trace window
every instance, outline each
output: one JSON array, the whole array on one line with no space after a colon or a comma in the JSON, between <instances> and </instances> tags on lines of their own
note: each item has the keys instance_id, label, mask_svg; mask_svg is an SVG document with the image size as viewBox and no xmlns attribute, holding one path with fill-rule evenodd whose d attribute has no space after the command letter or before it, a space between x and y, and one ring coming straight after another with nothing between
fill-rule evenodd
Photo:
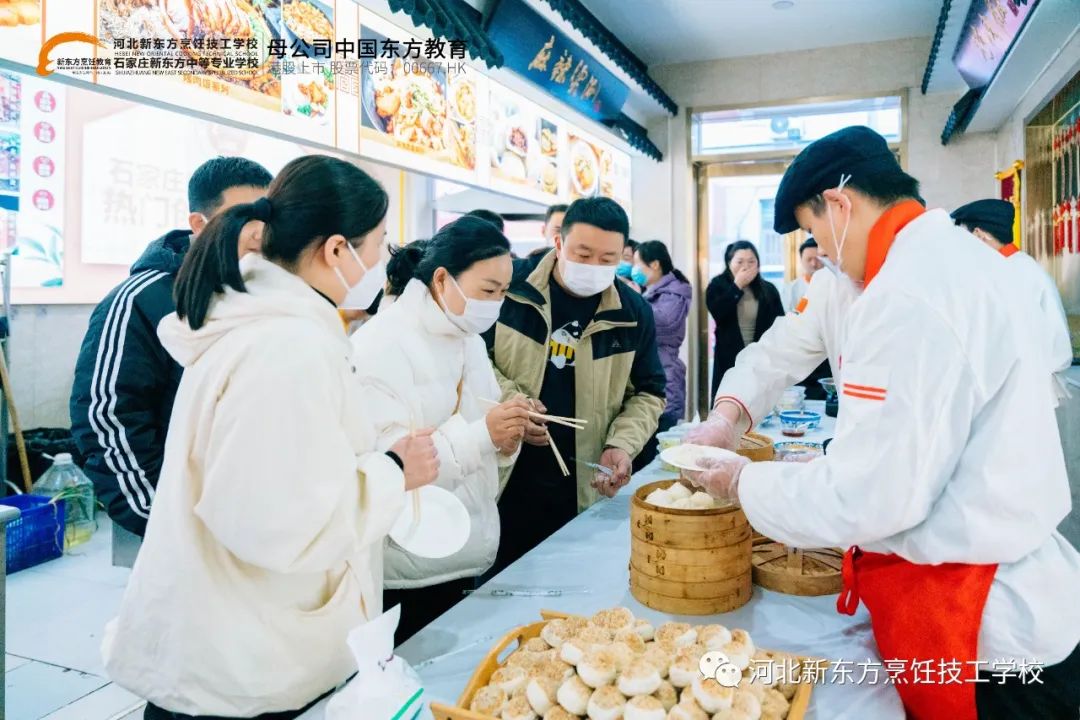
<instances>
[{"instance_id":1,"label":"window","mask_svg":"<svg viewBox=\"0 0 1080 720\"><path fill-rule=\"evenodd\" d=\"M891 142L900 143L902 130L902 102L900 96L883 97L820 103L698 113L693 116L692 131L693 155L718 155L778 151L797 151L814 141L837 130L853 125L865 125L874 129Z\"/></svg>"}]
</instances>

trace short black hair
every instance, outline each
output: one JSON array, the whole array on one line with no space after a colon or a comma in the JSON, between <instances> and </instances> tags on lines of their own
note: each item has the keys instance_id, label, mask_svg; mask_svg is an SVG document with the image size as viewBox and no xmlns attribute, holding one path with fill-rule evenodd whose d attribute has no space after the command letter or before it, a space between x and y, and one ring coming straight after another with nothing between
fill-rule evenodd
<instances>
[{"instance_id":1,"label":"short black hair","mask_svg":"<svg viewBox=\"0 0 1080 720\"><path fill-rule=\"evenodd\" d=\"M636 252L640 245L641 244L636 241L627 237L624 243L624 248L630 248Z\"/></svg>"},{"instance_id":2,"label":"short black hair","mask_svg":"<svg viewBox=\"0 0 1080 720\"><path fill-rule=\"evenodd\" d=\"M485 209L476 209L466 213L465 217L475 217L486 221L494 225L501 233L505 233L505 223L503 217L496 212Z\"/></svg>"},{"instance_id":3,"label":"short black hair","mask_svg":"<svg viewBox=\"0 0 1080 720\"><path fill-rule=\"evenodd\" d=\"M904 172L897 166L895 170L883 172L864 174L857 178L852 178L845 187L856 190L870 198L883 207L887 207L903 200L914 199L925 205L919 193L920 184L918 180ZM823 193L818 193L805 202L816 215L820 216L825 210L826 206Z\"/></svg>"},{"instance_id":4,"label":"short black hair","mask_svg":"<svg viewBox=\"0 0 1080 720\"><path fill-rule=\"evenodd\" d=\"M569 207L564 218L562 228L562 234L564 238L568 235L572 227L579 223L588 224L605 231L621 233L626 241L629 231L629 220L627 214L619 204L610 198L602 197L577 199Z\"/></svg>"},{"instance_id":5,"label":"short black hair","mask_svg":"<svg viewBox=\"0 0 1080 720\"><path fill-rule=\"evenodd\" d=\"M188 197L189 211L209 216L215 213L221 206L224 192L230 188L241 187L267 188L273 179L272 174L260 164L245 158L219 156L208 161L199 166L192 175L188 184Z\"/></svg>"},{"instance_id":6,"label":"short black hair","mask_svg":"<svg viewBox=\"0 0 1080 720\"><path fill-rule=\"evenodd\" d=\"M811 248L815 249L819 247L815 239L811 237L802 243L799 248L799 253L800 259L804 251Z\"/></svg>"},{"instance_id":7,"label":"short black hair","mask_svg":"<svg viewBox=\"0 0 1080 720\"><path fill-rule=\"evenodd\" d=\"M545 225L550 222L553 215L557 213L565 213L568 209L568 204L556 204L548 207L545 213L545 217L544 221Z\"/></svg>"}]
</instances>

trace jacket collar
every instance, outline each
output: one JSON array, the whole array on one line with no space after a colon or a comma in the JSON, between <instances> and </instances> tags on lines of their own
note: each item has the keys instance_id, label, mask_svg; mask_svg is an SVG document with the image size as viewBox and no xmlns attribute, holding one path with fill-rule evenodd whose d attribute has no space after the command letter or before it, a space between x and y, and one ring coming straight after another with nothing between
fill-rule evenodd
<instances>
[{"instance_id":1,"label":"jacket collar","mask_svg":"<svg viewBox=\"0 0 1080 720\"><path fill-rule=\"evenodd\" d=\"M456 338L462 338L466 336L465 332L450 322L442 308L437 302L427 286L419 280L415 279L409 281L404 291L395 304L401 304L401 311L408 317L416 317L424 330L431 334Z\"/></svg>"},{"instance_id":2,"label":"jacket collar","mask_svg":"<svg viewBox=\"0 0 1080 720\"><path fill-rule=\"evenodd\" d=\"M1003 256L1007 258L1021 251L1019 249L1013 242L1008 244L1004 245L999 249L999 253Z\"/></svg>"},{"instance_id":3,"label":"jacket collar","mask_svg":"<svg viewBox=\"0 0 1080 720\"><path fill-rule=\"evenodd\" d=\"M550 285L553 281L553 275L558 255L557 251L551 251L539 258L534 266L527 261L523 268L528 274L522 279L515 278L510 294L524 301L542 307L550 303ZM624 309L619 287L620 283L616 278L614 283L601 294L601 301L595 315L596 319L620 319ZM614 313L611 318L606 315Z\"/></svg>"},{"instance_id":4,"label":"jacket collar","mask_svg":"<svg viewBox=\"0 0 1080 720\"><path fill-rule=\"evenodd\" d=\"M911 222L926 212L925 206L914 200L907 200L894 205L885 211L870 230L864 279L864 287L868 286L883 267L891 246L899 232Z\"/></svg>"}]
</instances>

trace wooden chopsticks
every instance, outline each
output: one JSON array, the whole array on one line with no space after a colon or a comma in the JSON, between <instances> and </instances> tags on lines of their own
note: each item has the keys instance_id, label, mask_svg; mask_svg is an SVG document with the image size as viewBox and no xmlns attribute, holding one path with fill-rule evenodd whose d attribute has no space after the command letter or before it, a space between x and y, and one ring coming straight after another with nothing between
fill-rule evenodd
<instances>
[{"instance_id":1,"label":"wooden chopsticks","mask_svg":"<svg viewBox=\"0 0 1080 720\"><path fill-rule=\"evenodd\" d=\"M529 410L528 414L533 418L568 427L577 430L584 430L588 420L559 416L547 415ZM548 431L547 435L548 441L561 471L564 477L570 477L570 472L557 446ZM483 402L493 406L497 406L502 404L493 400L484 398L477 398Z\"/></svg>"}]
</instances>

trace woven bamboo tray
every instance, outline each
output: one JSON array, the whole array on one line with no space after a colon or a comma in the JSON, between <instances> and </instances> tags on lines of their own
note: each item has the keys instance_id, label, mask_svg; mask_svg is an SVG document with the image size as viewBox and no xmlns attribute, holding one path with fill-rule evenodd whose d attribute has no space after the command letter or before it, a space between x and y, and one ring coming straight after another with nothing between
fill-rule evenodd
<instances>
[{"instance_id":1,"label":"woven bamboo tray","mask_svg":"<svg viewBox=\"0 0 1080 720\"><path fill-rule=\"evenodd\" d=\"M470 705L475 694L488 684L492 675L502 664L511 649L515 650L529 640L539 636L547 621L572 617L568 614L545 610L541 612L542 621L514 629L507 633L484 658L479 665L459 698L456 707L434 702L430 706L435 720L500 720L492 716L476 713L467 709ZM787 716L787 720L805 720L814 685L807 683L799 683ZM812 659L804 656L795 656L800 662Z\"/></svg>"},{"instance_id":2,"label":"woven bamboo tray","mask_svg":"<svg viewBox=\"0 0 1080 720\"><path fill-rule=\"evenodd\" d=\"M775 460L775 449L773 440L768 436L759 433L751 432L747 432L742 438L740 442L740 447L734 451L754 462L768 462Z\"/></svg>"},{"instance_id":3,"label":"woven bamboo tray","mask_svg":"<svg viewBox=\"0 0 1080 720\"><path fill-rule=\"evenodd\" d=\"M787 594L805 596L817 596L841 593L843 551L833 548L805 550L792 548L768 538L762 537L754 540L752 556L752 570L754 583L764 588Z\"/></svg>"}]
</instances>

